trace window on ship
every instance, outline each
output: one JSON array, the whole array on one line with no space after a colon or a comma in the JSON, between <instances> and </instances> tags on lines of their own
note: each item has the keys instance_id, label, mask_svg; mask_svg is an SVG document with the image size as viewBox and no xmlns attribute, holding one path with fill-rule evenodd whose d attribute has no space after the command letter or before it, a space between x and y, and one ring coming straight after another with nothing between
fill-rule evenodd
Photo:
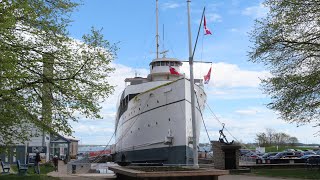
<instances>
[{"instance_id":1,"label":"window on ship","mask_svg":"<svg viewBox=\"0 0 320 180\"><path fill-rule=\"evenodd\" d=\"M139 94L140 93L135 93L137 94L130 94L123 98L121 100L119 108L119 118L121 117L123 113L127 110L129 101L133 99L135 96Z\"/></svg>"}]
</instances>

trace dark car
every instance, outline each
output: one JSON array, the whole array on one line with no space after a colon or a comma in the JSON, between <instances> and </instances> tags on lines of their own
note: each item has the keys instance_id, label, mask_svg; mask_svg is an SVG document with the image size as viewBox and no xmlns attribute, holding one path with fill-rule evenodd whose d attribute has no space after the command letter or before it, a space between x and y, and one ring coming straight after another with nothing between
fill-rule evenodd
<instances>
[{"instance_id":1,"label":"dark car","mask_svg":"<svg viewBox=\"0 0 320 180\"><path fill-rule=\"evenodd\" d=\"M272 159L276 159L289 158L296 158L297 156L293 153L295 152L280 152L273 157L272 158Z\"/></svg>"},{"instance_id":2,"label":"dark car","mask_svg":"<svg viewBox=\"0 0 320 180\"><path fill-rule=\"evenodd\" d=\"M274 156L278 154L278 152L268 152L270 153L265 153L262 157L261 155L261 159L269 159L273 156Z\"/></svg>"},{"instance_id":3,"label":"dark car","mask_svg":"<svg viewBox=\"0 0 320 180\"><path fill-rule=\"evenodd\" d=\"M240 152L240 156L243 156L253 151L249 150L250 149L241 149L239 150Z\"/></svg>"},{"instance_id":4,"label":"dark car","mask_svg":"<svg viewBox=\"0 0 320 180\"><path fill-rule=\"evenodd\" d=\"M307 159L317 157L315 158L320 158L320 155L319 155L307 154L309 155L304 155L299 158L302 159Z\"/></svg>"},{"instance_id":5,"label":"dark car","mask_svg":"<svg viewBox=\"0 0 320 180\"><path fill-rule=\"evenodd\" d=\"M300 157L304 155L304 152L302 151L294 151L294 154L298 157Z\"/></svg>"},{"instance_id":6,"label":"dark car","mask_svg":"<svg viewBox=\"0 0 320 180\"><path fill-rule=\"evenodd\" d=\"M304 150L303 155L315 155L317 154L313 151L305 151Z\"/></svg>"}]
</instances>

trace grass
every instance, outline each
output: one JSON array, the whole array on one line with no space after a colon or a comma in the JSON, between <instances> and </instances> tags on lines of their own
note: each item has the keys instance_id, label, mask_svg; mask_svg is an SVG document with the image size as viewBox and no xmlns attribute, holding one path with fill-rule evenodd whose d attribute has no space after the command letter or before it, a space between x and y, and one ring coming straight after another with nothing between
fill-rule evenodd
<instances>
[{"instance_id":1,"label":"grass","mask_svg":"<svg viewBox=\"0 0 320 180\"><path fill-rule=\"evenodd\" d=\"M18 170L16 165L11 165L11 169L17 173L6 174L2 174L0 175L0 179L10 179L29 180L49 180L58 179L60 178L56 178L47 176L47 173L54 171L54 167L51 164L47 163L46 164L40 165L40 174L35 174L34 171L34 166L29 166L28 170L26 174L27 175L21 175L17 174Z\"/></svg>"},{"instance_id":2,"label":"grass","mask_svg":"<svg viewBox=\"0 0 320 180\"><path fill-rule=\"evenodd\" d=\"M317 168L311 170L309 169L297 168L293 168L291 169L256 169L252 170L252 173L259 176L276 177L297 178L304 179L320 179L320 170Z\"/></svg>"},{"instance_id":3,"label":"grass","mask_svg":"<svg viewBox=\"0 0 320 180\"><path fill-rule=\"evenodd\" d=\"M265 151L268 152L279 152L283 151L287 149L292 149L307 150L311 148L306 147L290 146L280 146L279 145L278 150L277 150L276 146L271 146L269 147L265 147Z\"/></svg>"}]
</instances>

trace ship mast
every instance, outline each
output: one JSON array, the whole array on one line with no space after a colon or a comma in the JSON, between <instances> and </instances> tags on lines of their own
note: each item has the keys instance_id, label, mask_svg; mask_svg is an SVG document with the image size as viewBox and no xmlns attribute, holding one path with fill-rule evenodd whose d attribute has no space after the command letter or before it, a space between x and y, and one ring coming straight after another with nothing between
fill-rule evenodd
<instances>
[{"instance_id":1,"label":"ship mast","mask_svg":"<svg viewBox=\"0 0 320 180\"><path fill-rule=\"evenodd\" d=\"M190 15L190 4L191 0L187 0L188 24L188 30L189 48L189 58L190 76L190 87L191 101L191 105L192 123L193 141L193 167L195 168L199 168L198 162L198 158L197 143L198 145L197 138L197 128L195 114L195 97L194 92L195 94L194 85L193 66L193 58L192 45L191 34Z\"/></svg>"},{"instance_id":2,"label":"ship mast","mask_svg":"<svg viewBox=\"0 0 320 180\"><path fill-rule=\"evenodd\" d=\"M159 56L159 40L158 25L158 0L156 0L156 57L158 60Z\"/></svg>"}]
</instances>

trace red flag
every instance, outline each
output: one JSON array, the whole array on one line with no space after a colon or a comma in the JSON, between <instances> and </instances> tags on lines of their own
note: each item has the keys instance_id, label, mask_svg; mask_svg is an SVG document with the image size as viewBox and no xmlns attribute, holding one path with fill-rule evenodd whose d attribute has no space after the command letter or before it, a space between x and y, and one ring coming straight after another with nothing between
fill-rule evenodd
<instances>
[{"instance_id":1,"label":"red flag","mask_svg":"<svg viewBox=\"0 0 320 180\"><path fill-rule=\"evenodd\" d=\"M206 19L204 14L204 28L205 34L203 35L208 35L208 34L212 35L211 31L207 28L206 23Z\"/></svg>"},{"instance_id":2,"label":"red flag","mask_svg":"<svg viewBox=\"0 0 320 180\"><path fill-rule=\"evenodd\" d=\"M176 69L170 66L169 65L169 69L171 74L180 75L179 72L176 71Z\"/></svg>"},{"instance_id":3,"label":"red flag","mask_svg":"<svg viewBox=\"0 0 320 180\"><path fill-rule=\"evenodd\" d=\"M208 84L210 80L211 72L211 66L207 74L207 75L204 76L204 84Z\"/></svg>"}]
</instances>

